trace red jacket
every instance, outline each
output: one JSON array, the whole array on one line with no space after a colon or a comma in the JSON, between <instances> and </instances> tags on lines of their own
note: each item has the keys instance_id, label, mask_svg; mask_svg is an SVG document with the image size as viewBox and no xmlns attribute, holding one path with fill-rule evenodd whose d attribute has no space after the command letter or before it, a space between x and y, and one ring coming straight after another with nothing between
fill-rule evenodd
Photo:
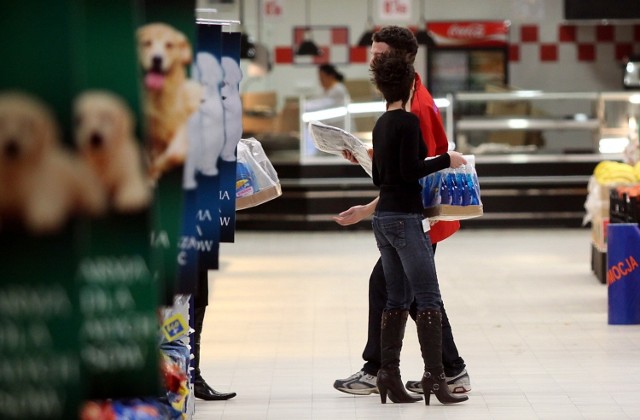
<instances>
[{"instance_id":1,"label":"red jacket","mask_svg":"<svg viewBox=\"0 0 640 420\"><path fill-rule=\"evenodd\" d=\"M416 72L415 89L411 104L411 112L419 118L421 132L425 143L427 147L428 156L433 156L440 155L448 151L448 142L440 113L431 95L421 81L420 77ZM460 227L459 221L440 221L434 224L429 232L432 243L440 242L455 233Z\"/></svg>"}]
</instances>

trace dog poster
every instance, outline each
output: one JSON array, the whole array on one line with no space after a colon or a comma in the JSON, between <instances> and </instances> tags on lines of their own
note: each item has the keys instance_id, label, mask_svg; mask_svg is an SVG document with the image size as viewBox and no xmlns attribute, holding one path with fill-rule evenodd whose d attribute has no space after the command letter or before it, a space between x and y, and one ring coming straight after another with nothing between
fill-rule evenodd
<instances>
[{"instance_id":1,"label":"dog poster","mask_svg":"<svg viewBox=\"0 0 640 420\"><path fill-rule=\"evenodd\" d=\"M142 103L144 126L144 138L149 164L148 173L154 185L154 220L151 235L151 240L155 264L153 268L154 275L167 285L162 302L171 307L174 294L194 289L180 283L185 254L190 248L198 245L182 239L184 208L183 178L191 141L189 137L189 121L198 109L202 99L202 87L190 74L194 58L195 24L195 3L176 0L154 0L141 3L144 9L145 22L135 32L142 91Z\"/></svg>"},{"instance_id":2,"label":"dog poster","mask_svg":"<svg viewBox=\"0 0 640 420\"><path fill-rule=\"evenodd\" d=\"M103 217L92 220L84 226L85 235L79 253L80 257L76 274L82 319L80 327L81 367L86 379L85 390L88 399L133 398L145 395L158 395L161 391L158 368L157 336L158 326L156 312L159 306L159 284L152 276L149 232L152 222L153 183L155 179L143 142L143 124L142 101L138 84L138 58L134 34L139 25L134 12L138 3L131 0L115 0L108 3L109 13L105 13L105 5L89 0L76 0L76 4L81 4L72 21L74 66L82 71L74 72L74 93L70 99L72 118L67 122L74 149L81 160L98 180L106 196L107 210Z\"/></svg>"},{"instance_id":3,"label":"dog poster","mask_svg":"<svg viewBox=\"0 0 640 420\"><path fill-rule=\"evenodd\" d=\"M146 124L146 139L148 143L150 157L149 170L152 177L157 180L166 172L176 167L181 167L185 162L189 142L187 134L187 123L191 115L198 109L202 96L201 86L186 75L193 58L192 46L185 34L173 26L166 23L153 22L142 26L137 30L139 60L143 71L144 105Z\"/></svg>"},{"instance_id":4,"label":"dog poster","mask_svg":"<svg viewBox=\"0 0 640 420\"><path fill-rule=\"evenodd\" d=\"M220 60L222 45L222 29L221 25L199 24L197 28L198 45L194 72L198 73L198 78L204 89L203 99L198 113L200 133L197 150L194 154L195 169L193 173L197 186L196 223L200 239L212 245L199 250L198 270L205 278L208 270L217 269L219 265L219 247L221 231L220 219L221 211L221 170L220 159L224 146L224 113L222 93L221 89L224 82L224 75ZM206 288L206 281L199 281L201 288ZM199 290L198 294L206 294L205 290Z\"/></svg>"},{"instance_id":5,"label":"dog poster","mask_svg":"<svg viewBox=\"0 0 640 420\"><path fill-rule=\"evenodd\" d=\"M205 51L203 47L220 41L220 26L199 24L197 28L197 38L195 58L192 67L192 77L201 84L203 91L202 101L199 108L191 117L188 124L188 130L190 142L188 155L185 163L183 185L185 195L183 224L181 240L193 246L181 247L180 258L180 278L181 290L190 285L188 290L196 299L202 295L206 301L208 295L208 269L215 269L218 265L220 227L218 221L220 206L218 197L219 185L219 174L217 162L223 143L224 120L220 87L222 80L222 70L217 58L210 52L211 48Z\"/></svg>"},{"instance_id":6,"label":"dog poster","mask_svg":"<svg viewBox=\"0 0 640 420\"><path fill-rule=\"evenodd\" d=\"M78 224L75 202L81 197L82 183L74 173L76 160L63 148L58 120L47 95L14 79L0 76L0 157L0 279L0 309L1 331L0 360L2 364L0 410L5 419L58 419L75 418L77 409L84 397L84 383L80 368L78 288L73 281L78 261L76 257ZM11 43L12 36L0 28L6 42ZM49 198L53 203L51 215L46 211ZM36 375L26 374L26 366ZM46 53L39 58L47 59ZM61 94L69 93L63 88Z\"/></svg>"},{"instance_id":7,"label":"dog poster","mask_svg":"<svg viewBox=\"0 0 640 420\"><path fill-rule=\"evenodd\" d=\"M243 76L240 66L240 33L234 33L224 32L223 35L221 63L224 75L222 94L224 113L224 126L225 136L224 145L220 157L220 189L221 211L220 215L221 229L221 242L234 242L235 237L236 187L236 166L237 146L242 136L242 107L239 86Z\"/></svg>"},{"instance_id":8,"label":"dog poster","mask_svg":"<svg viewBox=\"0 0 640 420\"><path fill-rule=\"evenodd\" d=\"M13 229L23 230L28 234L36 236L55 234L63 231L66 225L78 214L98 216L105 212L106 204L106 197L95 175L83 161L64 147L59 124L54 113L42 99L24 91L5 91L0 93L0 229L6 230Z\"/></svg>"},{"instance_id":9,"label":"dog poster","mask_svg":"<svg viewBox=\"0 0 640 420\"><path fill-rule=\"evenodd\" d=\"M46 13L33 13L43 5L37 0L2 3L0 54L5 58L0 76L0 251L0 360L2 367L0 378L0 411L4 420L32 419L53 420L77 418L78 409L85 398L85 379L80 366L80 336L81 314L79 292L75 279L84 224L89 219L101 216L106 208L106 199L96 179L73 150L70 133L74 64L70 58L73 29L70 25L73 7L72 0L63 0L47 5Z\"/></svg>"},{"instance_id":10,"label":"dog poster","mask_svg":"<svg viewBox=\"0 0 640 420\"><path fill-rule=\"evenodd\" d=\"M72 1L64 0L48 4L46 13L34 13L42 4L34 0L3 3L0 28L0 53L4 57L0 80L0 360L2 367L0 378L0 412L5 420L56 420L77 418L78 408L85 397L85 383L80 364L80 333L81 317L78 287L75 281L82 228L87 219L101 216L105 210L105 200L98 183L72 148L70 130L74 64L69 55L73 37L70 25Z\"/></svg>"}]
</instances>

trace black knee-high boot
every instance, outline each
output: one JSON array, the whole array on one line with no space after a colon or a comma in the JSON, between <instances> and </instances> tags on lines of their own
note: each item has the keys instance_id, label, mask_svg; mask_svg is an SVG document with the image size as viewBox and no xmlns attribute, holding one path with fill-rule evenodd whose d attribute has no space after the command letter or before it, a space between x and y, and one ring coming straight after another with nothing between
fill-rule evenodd
<instances>
[{"instance_id":1,"label":"black knee-high boot","mask_svg":"<svg viewBox=\"0 0 640 420\"><path fill-rule=\"evenodd\" d=\"M200 342L206 308L206 306L201 307L196 307L194 310L194 338L193 343L194 365L194 397L205 400L226 400L236 396L236 392L226 393L221 393L211 388L201 376L200 367Z\"/></svg>"},{"instance_id":2,"label":"black knee-high boot","mask_svg":"<svg viewBox=\"0 0 640 420\"><path fill-rule=\"evenodd\" d=\"M383 312L381 323L381 367L378 372L377 377L377 385L380 395L382 404L385 404L387 395L393 403L413 403L422 399L419 397L415 397L408 394L402 382L399 368L400 360L400 356L407 318L408 314L408 310L392 310Z\"/></svg>"},{"instance_id":3,"label":"black knee-high boot","mask_svg":"<svg viewBox=\"0 0 640 420\"><path fill-rule=\"evenodd\" d=\"M446 381L442 361L442 313L438 310L426 310L418 312L416 320L418 336L420 344L422 356L425 364L425 369L421 383L424 394L426 405L429 405L430 394L432 391L439 401L444 404L458 403L467 400L469 396L463 395L450 394Z\"/></svg>"}]
</instances>

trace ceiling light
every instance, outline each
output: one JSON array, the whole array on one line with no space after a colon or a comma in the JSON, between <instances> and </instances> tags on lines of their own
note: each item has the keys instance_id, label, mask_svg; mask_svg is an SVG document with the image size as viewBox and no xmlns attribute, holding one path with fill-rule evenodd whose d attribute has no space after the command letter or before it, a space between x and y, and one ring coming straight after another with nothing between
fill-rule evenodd
<instances>
[{"instance_id":1,"label":"ceiling light","mask_svg":"<svg viewBox=\"0 0 640 420\"><path fill-rule=\"evenodd\" d=\"M372 0L367 0L367 28L360 38L358 42L358 46L364 47L368 47L372 45L373 40L372 39L374 31L373 32L374 25L372 15Z\"/></svg>"},{"instance_id":2,"label":"ceiling light","mask_svg":"<svg viewBox=\"0 0 640 420\"><path fill-rule=\"evenodd\" d=\"M310 18L310 7L309 0L305 1L305 22L306 26L305 28L304 39L297 49L296 55L319 56L323 53L321 51L312 39L311 35Z\"/></svg>"}]
</instances>

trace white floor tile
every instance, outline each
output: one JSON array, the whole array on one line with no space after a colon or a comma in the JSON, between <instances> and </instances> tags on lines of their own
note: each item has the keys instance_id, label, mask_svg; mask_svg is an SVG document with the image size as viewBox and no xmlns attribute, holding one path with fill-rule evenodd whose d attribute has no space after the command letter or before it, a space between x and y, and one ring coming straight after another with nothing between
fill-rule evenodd
<instances>
[{"instance_id":1,"label":"white floor tile","mask_svg":"<svg viewBox=\"0 0 640 420\"><path fill-rule=\"evenodd\" d=\"M379 255L371 232L238 233L234 244L221 244L221 270L210 273L210 301L202 337L202 369L205 379L219 391L236 391L239 396L226 402L197 401L195 420L226 419L298 419L449 419L640 419L640 407L637 396L640 391L640 326L611 326L607 324L607 290L590 271L590 232L586 229L551 229L547 230L463 230L437 248L436 261L442 294L461 356L465 359L473 388L466 403L444 407L433 396L429 407L422 403L381 405L379 395L353 397L332 389L333 380L354 374L362 365L361 355L366 339L368 277ZM418 380L423 369L414 325L408 323L401 366L403 380Z\"/></svg>"}]
</instances>

